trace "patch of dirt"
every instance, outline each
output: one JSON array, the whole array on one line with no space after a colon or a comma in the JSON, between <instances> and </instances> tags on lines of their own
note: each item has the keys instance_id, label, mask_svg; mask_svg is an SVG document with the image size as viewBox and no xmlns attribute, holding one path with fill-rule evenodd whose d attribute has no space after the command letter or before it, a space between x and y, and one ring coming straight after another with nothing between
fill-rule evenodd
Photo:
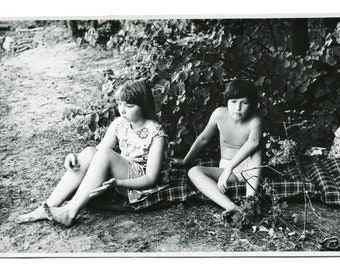
<instances>
[{"instance_id":1,"label":"patch of dirt","mask_svg":"<svg viewBox=\"0 0 340 270\"><path fill-rule=\"evenodd\" d=\"M64 157L71 152L78 152L89 143L79 140L76 133L76 124L62 119L63 112L69 108L80 108L88 101L93 101L100 96L99 85L103 70L111 68L120 68L123 62L117 54L114 58L111 53L98 49L87 47L78 48L67 36L67 28L52 24L35 33L34 40L36 47L14 56L9 55L3 56L0 65L0 123L1 135L0 148L1 176L0 189L0 252L4 255L14 253L80 253L165 252L238 252L315 251L319 250L318 242L327 237L340 235L340 214L337 208L329 207L319 203L314 203L315 210L319 217L310 211L307 229L309 233L305 241L297 241L302 229L301 223L296 226L296 234L289 235L283 231L278 230L273 234L262 232L253 233L251 229L243 231L231 228L220 220L221 209L215 205L192 203L177 204L164 209L134 213L125 213L85 210L81 212L74 227L65 229L45 221L20 225L13 222L18 215L33 209L48 196L62 175ZM290 203L287 212L288 219L295 213L303 213L303 203ZM59 42L52 42L56 37Z\"/></svg>"}]
</instances>

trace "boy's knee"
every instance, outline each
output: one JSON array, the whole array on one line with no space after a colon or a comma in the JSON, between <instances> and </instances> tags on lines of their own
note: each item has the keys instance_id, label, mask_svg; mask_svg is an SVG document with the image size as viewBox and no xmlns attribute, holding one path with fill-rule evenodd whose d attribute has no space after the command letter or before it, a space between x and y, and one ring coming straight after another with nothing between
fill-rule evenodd
<instances>
[{"instance_id":1,"label":"boy's knee","mask_svg":"<svg viewBox=\"0 0 340 270\"><path fill-rule=\"evenodd\" d=\"M190 179L190 180L194 180L198 174L202 173L201 167L199 166L196 166L192 167L190 170L189 168L188 175Z\"/></svg>"}]
</instances>

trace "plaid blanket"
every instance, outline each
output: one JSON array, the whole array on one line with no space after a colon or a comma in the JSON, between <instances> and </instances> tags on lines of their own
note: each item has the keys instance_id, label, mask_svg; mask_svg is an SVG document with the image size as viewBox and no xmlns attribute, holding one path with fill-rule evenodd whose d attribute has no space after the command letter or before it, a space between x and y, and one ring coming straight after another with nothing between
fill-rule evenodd
<instances>
[{"instance_id":1,"label":"plaid blanket","mask_svg":"<svg viewBox=\"0 0 340 270\"><path fill-rule=\"evenodd\" d=\"M321 194L321 200L327 204L334 205L340 205L340 158L318 158L320 159L315 159L310 162L306 165L306 175L315 185L316 190Z\"/></svg>"},{"instance_id":2,"label":"plaid blanket","mask_svg":"<svg viewBox=\"0 0 340 270\"><path fill-rule=\"evenodd\" d=\"M262 189L262 193L273 196L274 194L278 199L289 198L304 193L304 189L311 197L320 196L321 200L327 204L334 205L340 205L340 158L309 157L302 160L299 167L293 164L289 164L283 167L274 169L282 173L273 173L273 170L264 169L264 176L261 183ZM135 203L129 203L127 198L113 191L98 199L95 203L97 208L101 208L110 209L110 206L121 205L125 210L129 209L135 211L149 208L157 205L161 203L183 202L191 198L203 200L209 200L193 186L187 176L187 169L183 168L172 168L169 176L170 182L168 187L150 195L145 200ZM245 195L246 186L245 182L234 182L228 188L226 194L233 199L238 199ZM202 161L204 160L198 160L197 164L204 166L218 166L218 161L212 160ZM113 206L112 209L117 209Z\"/></svg>"}]
</instances>

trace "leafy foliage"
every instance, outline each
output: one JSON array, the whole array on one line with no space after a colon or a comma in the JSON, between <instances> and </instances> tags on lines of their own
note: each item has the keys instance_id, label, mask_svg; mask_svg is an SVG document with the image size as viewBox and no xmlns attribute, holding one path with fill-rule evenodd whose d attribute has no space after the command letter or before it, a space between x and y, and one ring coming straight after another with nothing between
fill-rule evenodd
<instances>
[{"instance_id":1,"label":"leafy foliage","mask_svg":"<svg viewBox=\"0 0 340 270\"><path fill-rule=\"evenodd\" d=\"M240 230L244 230L248 229L253 226L258 227L262 227L269 231L270 229L275 230L280 227L286 227L287 222L285 221L286 217L285 216L288 206L286 202L275 199L274 195L269 201L261 196L256 195L256 196L245 197L236 202L239 206L239 210L235 211L228 212L224 212L221 217L222 221L231 227L236 228Z\"/></svg>"},{"instance_id":2,"label":"leafy foliage","mask_svg":"<svg viewBox=\"0 0 340 270\"><path fill-rule=\"evenodd\" d=\"M340 42L338 29L324 37L324 42L320 44L320 36L311 43L310 50L305 56L293 56L288 50L290 19L269 20L171 20L124 21L122 29L106 46L111 50L118 50L125 58L126 69L120 70L111 70L111 75L103 78L103 96L102 105L94 107L96 114L89 117L85 124L97 140L96 130L107 124L114 114L112 94L119 84L128 79L147 78L156 100L159 120L164 126L170 137L172 146L172 155L180 156L184 154L204 127L214 109L222 104L221 96L227 82L235 78L246 78L252 80L258 88L261 95L261 103L258 109L266 121L265 134L272 154L281 147L279 142L285 139L293 140L300 151L311 146L329 146L333 136L332 130L337 127L339 119L340 83L336 78L339 72ZM218 153L218 146L212 143L210 152ZM313 23L311 27L321 27L320 24Z\"/></svg>"},{"instance_id":3,"label":"leafy foliage","mask_svg":"<svg viewBox=\"0 0 340 270\"><path fill-rule=\"evenodd\" d=\"M229 226L240 229L244 229L249 227L254 224L255 219L259 217L261 215L261 211L258 198L253 196L251 197L247 197L242 199L242 200L236 203L240 205L240 210L238 211L228 212L224 212L222 215L222 220L226 221L227 222Z\"/></svg>"}]
</instances>

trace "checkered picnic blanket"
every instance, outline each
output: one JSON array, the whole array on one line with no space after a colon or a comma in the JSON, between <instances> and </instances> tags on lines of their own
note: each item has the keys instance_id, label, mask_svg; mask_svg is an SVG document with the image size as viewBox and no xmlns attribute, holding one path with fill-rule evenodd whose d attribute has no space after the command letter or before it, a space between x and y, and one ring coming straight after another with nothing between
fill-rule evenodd
<instances>
[{"instance_id":1,"label":"checkered picnic blanket","mask_svg":"<svg viewBox=\"0 0 340 270\"><path fill-rule=\"evenodd\" d=\"M304 189L311 197L319 196L324 203L332 205L340 205L340 158L310 157L302 160L299 167L293 164L289 164L280 168L274 168L281 173L273 173L273 170L269 171L265 168L262 186L262 193L270 195L276 195L279 199L292 197L304 193ZM127 198L115 192L110 192L106 200L101 200L101 204L107 204L105 208L108 209L108 205L118 204L135 211L149 208L160 203L183 202L191 198L203 200L209 200L193 186L189 180L187 174L187 168L171 168L169 186L155 193L150 194L147 198L142 201L135 203L129 203ZM226 194L233 199L238 199L245 195L246 186L244 182L234 182L228 188ZM218 166L218 161L211 160L198 160L197 164L204 166Z\"/></svg>"},{"instance_id":2,"label":"checkered picnic blanket","mask_svg":"<svg viewBox=\"0 0 340 270\"><path fill-rule=\"evenodd\" d=\"M312 180L315 185L316 190L321 193L321 200L327 204L334 205L340 205L340 158L317 158L319 159L314 159L306 165L306 174L308 178Z\"/></svg>"},{"instance_id":3,"label":"checkered picnic blanket","mask_svg":"<svg viewBox=\"0 0 340 270\"><path fill-rule=\"evenodd\" d=\"M304 157L300 162L300 166L296 166L296 164L291 164L287 165L281 169L283 175L280 177L275 177L269 178L268 186L270 186L269 190L272 189L267 193L272 194L271 192L276 192L279 198L289 198L304 193L304 189L311 197L320 197L321 201L329 205L336 205L340 206L340 158L327 158L323 156L315 156L311 157Z\"/></svg>"}]
</instances>

